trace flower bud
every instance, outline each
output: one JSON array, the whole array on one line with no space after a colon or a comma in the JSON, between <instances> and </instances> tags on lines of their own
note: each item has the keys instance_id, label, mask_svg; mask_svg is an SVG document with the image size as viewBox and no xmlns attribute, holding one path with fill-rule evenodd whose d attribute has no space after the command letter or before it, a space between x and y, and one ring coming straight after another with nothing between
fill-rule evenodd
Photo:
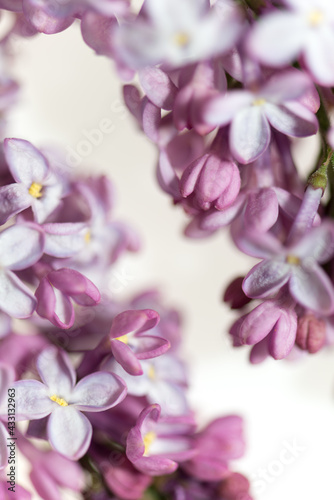
<instances>
[{"instance_id":1,"label":"flower bud","mask_svg":"<svg viewBox=\"0 0 334 500\"><path fill-rule=\"evenodd\" d=\"M298 319L298 323L296 341L297 346L301 349L307 351L311 354L318 352L323 346L325 342L326 334L326 325L324 320L316 318L312 313L308 313Z\"/></svg>"},{"instance_id":2,"label":"flower bud","mask_svg":"<svg viewBox=\"0 0 334 500\"><path fill-rule=\"evenodd\" d=\"M239 473L233 473L222 482L219 487L219 494L221 499L228 500L251 500L251 496L249 495L249 491L250 483L246 477Z\"/></svg>"},{"instance_id":3,"label":"flower bud","mask_svg":"<svg viewBox=\"0 0 334 500\"><path fill-rule=\"evenodd\" d=\"M233 280L230 283L227 287L223 296L223 302L228 303L231 309L240 309L249 303L252 299L246 296L242 289L242 285L244 277L238 277Z\"/></svg>"}]
</instances>

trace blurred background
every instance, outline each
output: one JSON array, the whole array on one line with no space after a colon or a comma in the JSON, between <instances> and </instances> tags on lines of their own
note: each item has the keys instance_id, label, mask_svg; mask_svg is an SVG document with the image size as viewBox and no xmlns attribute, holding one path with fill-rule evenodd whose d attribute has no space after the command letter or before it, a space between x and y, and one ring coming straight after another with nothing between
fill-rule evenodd
<instances>
[{"instance_id":1,"label":"blurred background","mask_svg":"<svg viewBox=\"0 0 334 500\"><path fill-rule=\"evenodd\" d=\"M238 469L252 479L254 498L267 500L333 498L334 490L332 475L334 456L334 353L331 349L295 362L270 360L259 366L251 366L248 361L248 349L232 349L227 333L229 326L236 316L222 303L223 290L232 278L245 274L256 261L241 254L230 242L228 230L207 240L199 241L187 240L182 234L187 218L159 188L155 179L156 150L139 130L122 104L121 87L112 62L102 57L97 57L82 41L78 25L60 34L51 36L41 35L29 40L13 39L11 49L14 55L12 73L22 85L21 99L10 116L8 136L27 139L38 147L56 145L72 159L72 167L84 172L105 173L111 177L117 189L116 217L128 221L139 231L143 244L141 253L122 258L114 272L114 294L120 298L157 286L162 291L166 303L181 310L184 318L184 355L190 371L190 400L202 425L213 417L233 413L241 414L245 417L248 448L246 457L237 464ZM295 153L298 166L306 171L311 166L316 143L314 139L295 143ZM108 125L98 146L87 138L107 120ZM18 471L18 481L26 484L23 459Z\"/></svg>"}]
</instances>

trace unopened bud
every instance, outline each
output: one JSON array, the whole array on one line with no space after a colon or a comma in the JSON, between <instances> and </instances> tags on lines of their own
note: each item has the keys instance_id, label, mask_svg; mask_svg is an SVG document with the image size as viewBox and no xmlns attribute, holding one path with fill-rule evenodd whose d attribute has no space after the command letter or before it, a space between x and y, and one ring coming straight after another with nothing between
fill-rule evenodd
<instances>
[{"instance_id":1,"label":"unopened bud","mask_svg":"<svg viewBox=\"0 0 334 500\"><path fill-rule=\"evenodd\" d=\"M228 500L251 500L251 496L249 494L250 483L246 477L239 473L233 473L225 479L219 486L219 494L221 499Z\"/></svg>"},{"instance_id":2,"label":"unopened bud","mask_svg":"<svg viewBox=\"0 0 334 500\"><path fill-rule=\"evenodd\" d=\"M297 333L296 338L296 343L298 347L309 352L311 354L318 352L323 346L325 342L326 336L326 325L324 320L316 318L312 313L308 313L298 319Z\"/></svg>"},{"instance_id":3,"label":"unopened bud","mask_svg":"<svg viewBox=\"0 0 334 500\"><path fill-rule=\"evenodd\" d=\"M252 299L246 296L242 289L243 277L237 277L230 283L226 289L223 298L224 303L228 303L231 309L240 309L249 303Z\"/></svg>"}]
</instances>

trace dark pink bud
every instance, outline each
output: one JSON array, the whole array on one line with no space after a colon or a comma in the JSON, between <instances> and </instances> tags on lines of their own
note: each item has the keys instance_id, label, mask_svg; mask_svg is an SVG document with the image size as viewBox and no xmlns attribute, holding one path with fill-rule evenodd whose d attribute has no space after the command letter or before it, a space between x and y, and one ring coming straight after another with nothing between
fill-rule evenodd
<instances>
[{"instance_id":1,"label":"dark pink bud","mask_svg":"<svg viewBox=\"0 0 334 500\"><path fill-rule=\"evenodd\" d=\"M227 500L251 500L251 496L249 495L249 491L250 483L246 477L239 473L233 473L228 477L220 484L219 489L220 498Z\"/></svg>"},{"instance_id":2,"label":"dark pink bud","mask_svg":"<svg viewBox=\"0 0 334 500\"><path fill-rule=\"evenodd\" d=\"M224 303L228 303L231 309L240 309L253 300L246 296L242 289L242 285L244 277L238 277L231 281L226 289L223 298Z\"/></svg>"},{"instance_id":3,"label":"dark pink bud","mask_svg":"<svg viewBox=\"0 0 334 500\"><path fill-rule=\"evenodd\" d=\"M296 341L297 346L303 350L307 351L311 354L318 352L323 346L325 342L326 334L326 325L324 320L316 318L312 313L308 313L298 319L298 323Z\"/></svg>"}]
</instances>

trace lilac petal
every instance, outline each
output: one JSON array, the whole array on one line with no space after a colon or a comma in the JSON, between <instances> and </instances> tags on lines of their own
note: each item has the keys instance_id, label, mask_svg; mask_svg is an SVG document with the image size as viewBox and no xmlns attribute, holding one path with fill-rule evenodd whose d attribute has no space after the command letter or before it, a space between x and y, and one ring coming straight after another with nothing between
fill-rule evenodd
<instances>
[{"instance_id":1,"label":"lilac petal","mask_svg":"<svg viewBox=\"0 0 334 500\"><path fill-rule=\"evenodd\" d=\"M307 36L307 32L305 24L299 15L286 11L276 12L266 16L259 22L251 32L246 45L249 53L257 58L262 62L271 66L282 66L294 60L298 55L302 48L304 41Z\"/></svg>"},{"instance_id":2,"label":"lilac petal","mask_svg":"<svg viewBox=\"0 0 334 500\"><path fill-rule=\"evenodd\" d=\"M281 260L264 260L251 269L251 270L246 276L243 283L243 290L246 295L252 298L264 298L276 292L289 280L290 274L290 266Z\"/></svg>"},{"instance_id":3,"label":"lilac petal","mask_svg":"<svg viewBox=\"0 0 334 500\"><path fill-rule=\"evenodd\" d=\"M269 232L265 233L261 233L253 234L255 232L247 231L242 222L239 218L232 227L232 236L238 248L243 252L251 256L264 259L270 259L270 258L283 253L283 248L279 240Z\"/></svg>"},{"instance_id":4,"label":"lilac petal","mask_svg":"<svg viewBox=\"0 0 334 500\"><path fill-rule=\"evenodd\" d=\"M167 110L171 110L173 106L173 103L177 93L177 89L167 74L158 68L154 67L147 67L139 71L139 79L142 87L149 100L157 107Z\"/></svg>"},{"instance_id":5,"label":"lilac petal","mask_svg":"<svg viewBox=\"0 0 334 500\"><path fill-rule=\"evenodd\" d=\"M324 222L318 227L314 228L301 239L298 242L295 246L291 248L291 252L301 258L305 259L309 262L315 262L324 263L330 260L334 253L334 225L330 222Z\"/></svg>"},{"instance_id":6,"label":"lilac petal","mask_svg":"<svg viewBox=\"0 0 334 500\"><path fill-rule=\"evenodd\" d=\"M204 208L206 204L211 202L219 198L221 194L228 190L231 184L234 185L234 176L239 181L236 192L240 186L240 179L239 172L235 164L229 161L222 160L214 155L210 155L207 160L199 176L196 195L201 207Z\"/></svg>"},{"instance_id":7,"label":"lilac petal","mask_svg":"<svg viewBox=\"0 0 334 500\"><path fill-rule=\"evenodd\" d=\"M334 38L332 28L328 26L321 30L317 30L314 35L311 33L307 40L307 44L304 53L305 62L316 81L322 85L327 86L334 86L334 57L333 52L327 48L334 45Z\"/></svg>"},{"instance_id":8,"label":"lilac petal","mask_svg":"<svg viewBox=\"0 0 334 500\"><path fill-rule=\"evenodd\" d=\"M13 386L15 389L15 395L17 407L16 410L16 420L31 420L44 418L51 413L54 408L55 403L50 398L48 388L40 382L35 380L22 380L14 382Z\"/></svg>"},{"instance_id":9,"label":"lilac petal","mask_svg":"<svg viewBox=\"0 0 334 500\"><path fill-rule=\"evenodd\" d=\"M87 236L89 240L89 227L83 223L49 223L42 226L45 233L45 247L44 252L49 255L60 258L71 257L75 255L87 246Z\"/></svg>"},{"instance_id":10,"label":"lilac petal","mask_svg":"<svg viewBox=\"0 0 334 500\"><path fill-rule=\"evenodd\" d=\"M325 315L333 314L334 308L334 291L332 282L326 273L318 266L314 265L314 267L308 269L298 266L294 266L289 285L290 292L296 301L305 307Z\"/></svg>"},{"instance_id":11,"label":"lilac petal","mask_svg":"<svg viewBox=\"0 0 334 500\"><path fill-rule=\"evenodd\" d=\"M150 140L151 140L155 143L159 143L159 128L161 121L161 110L146 98L145 97L143 101L142 116L142 123L144 132Z\"/></svg>"},{"instance_id":12,"label":"lilac petal","mask_svg":"<svg viewBox=\"0 0 334 500\"><path fill-rule=\"evenodd\" d=\"M82 36L86 44L95 50L98 55L105 55L110 57L112 54L112 44L113 38L112 36L113 30L117 25L117 20L113 17L110 18L92 11L87 10L83 15L81 21L81 30Z\"/></svg>"},{"instance_id":13,"label":"lilac petal","mask_svg":"<svg viewBox=\"0 0 334 500\"><path fill-rule=\"evenodd\" d=\"M157 167L157 176L158 182L160 186L165 192L169 194L175 199L180 199L181 197L179 185L179 180L168 157L167 151L162 150L160 153L159 160Z\"/></svg>"},{"instance_id":14,"label":"lilac petal","mask_svg":"<svg viewBox=\"0 0 334 500\"><path fill-rule=\"evenodd\" d=\"M152 444L150 448L150 454L153 456L157 456L166 458L174 460L179 463L190 459L199 452L194 447L194 442L191 438L176 436L178 435L172 436L169 435L165 437L159 435L159 439L155 440Z\"/></svg>"},{"instance_id":15,"label":"lilac petal","mask_svg":"<svg viewBox=\"0 0 334 500\"><path fill-rule=\"evenodd\" d=\"M249 106L254 98L250 92L240 90L230 92L225 95L219 96L209 99L208 103L205 105L203 114L206 122L212 125L224 126L231 122L236 115L238 113Z\"/></svg>"},{"instance_id":16,"label":"lilac petal","mask_svg":"<svg viewBox=\"0 0 334 500\"><path fill-rule=\"evenodd\" d=\"M297 102L291 102L280 106L269 103L266 103L263 107L267 118L272 126L284 134L296 137L304 137L315 134L318 129L318 123L314 114L305 107Z\"/></svg>"},{"instance_id":17,"label":"lilac petal","mask_svg":"<svg viewBox=\"0 0 334 500\"><path fill-rule=\"evenodd\" d=\"M52 185L47 185L43 186L43 196L39 199L33 199L32 208L36 222L40 224L46 220L48 216L52 214L58 206L63 194L63 187L59 181L60 180L55 177L54 176Z\"/></svg>"},{"instance_id":18,"label":"lilac petal","mask_svg":"<svg viewBox=\"0 0 334 500\"><path fill-rule=\"evenodd\" d=\"M143 371L141 365L136 356L130 347L120 340L116 338L111 340L111 349L114 356L117 362L123 367L125 371L131 375L136 376L142 375Z\"/></svg>"},{"instance_id":19,"label":"lilac petal","mask_svg":"<svg viewBox=\"0 0 334 500\"><path fill-rule=\"evenodd\" d=\"M43 468L45 468L51 480L56 482L56 484L62 487L72 489L70 490L79 492L83 490L85 485L85 475L83 470L79 464L70 460L55 452L48 452L47 458L43 463Z\"/></svg>"},{"instance_id":20,"label":"lilac petal","mask_svg":"<svg viewBox=\"0 0 334 500\"><path fill-rule=\"evenodd\" d=\"M67 329L73 326L75 318L75 314L73 306L70 298L55 288L53 290L55 298L55 306L54 313L52 317L48 318L51 323L58 327Z\"/></svg>"},{"instance_id":21,"label":"lilac petal","mask_svg":"<svg viewBox=\"0 0 334 500\"><path fill-rule=\"evenodd\" d=\"M0 188L0 225L4 224L9 218L19 213L27 208L31 205L32 199L27 190L26 186L22 184L9 184L11 185L4 186Z\"/></svg>"},{"instance_id":22,"label":"lilac petal","mask_svg":"<svg viewBox=\"0 0 334 500\"><path fill-rule=\"evenodd\" d=\"M238 339L244 344L252 345L262 341L271 331L280 317L281 310L270 301L266 301L259 305L248 314L245 317L238 331Z\"/></svg>"},{"instance_id":23,"label":"lilac petal","mask_svg":"<svg viewBox=\"0 0 334 500\"><path fill-rule=\"evenodd\" d=\"M140 360L153 358L161 355L168 351L170 347L170 342L162 337L145 335L136 335L136 340L139 340L136 343L135 356Z\"/></svg>"},{"instance_id":24,"label":"lilac petal","mask_svg":"<svg viewBox=\"0 0 334 500\"><path fill-rule=\"evenodd\" d=\"M141 310L131 310L125 311L117 315L113 320L112 325L110 331L110 338L116 338L135 331L138 332L143 332L148 330L156 326L159 321L159 317L158 313L150 309L145 309Z\"/></svg>"},{"instance_id":25,"label":"lilac petal","mask_svg":"<svg viewBox=\"0 0 334 500\"><path fill-rule=\"evenodd\" d=\"M252 162L260 156L268 147L271 135L268 121L262 110L264 106L257 106L255 105L242 110L234 117L231 126L229 140L232 154L239 162L244 164Z\"/></svg>"},{"instance_id":26,"label":"lilac petal","mask_svg":"<svg viewBox=\"0 0 334 500\"><path fill-rule=\"evenodd\" d=\"M251 350L249 359L252 364L257 364L261 363L269 356L268 349L268 336L266 336L262 341L254 345Z\"/></svg>"},{"instance_id":27,"label":"lilac petal","mask_svg":"<svg viewBox=\"0 0 334 500\"><path fill-rule=\"evenodd\" d=\"M48 388L51 394L64 399L68 402L76 380L76 375L67 353L53 346L50 346L42 351L37 360L37 369L41 378Z\"/></svg>"},{"instance_id":28,"label":"lilac petal","mask_svg":"<svg viewBox=\"0 0 334 500\"><path fill-rule=\"evenodd\" d=\"M146 456L148 457L143 457L134 462L135 467L142 472L151 476L157 476L171 474L178 468L178 464L172 460L165 458L157 456Z\"/></svg>"},{"instance_id":29,"label":"lilac petal","mask_svg":"<svg viewBox=\"0 0 334 500\"><path fill-rule=\"evenodd\" d=\"M280 104L288 100L296 100L302 97L308 89L310 89L312 85L311 79L304 73L294 68L289 69L289 70L277 72L265 83L259 92L264 99L268 99L271 103Z\"/></svg>"},{"instance_id":30,"label":"lilac petal","mask_svg":"<svg viewBox=\"0 0 334 500\"><path fill-rule=\"evenodd\" d=\"M145 368L144 374L137 376L133 376L127 373L122 367L115 359L110 357L109 359L107 358L106 362L102 364L102 369L117 375L125 382L128 389L128 393L135 396L145 396L148 392L151 385L151 381L147 373L149 369L148 362L143 361L143 368Z\"/></svg>"},{"instance_id":31,"label":"lilac petal","mask_svg":"<svg viewBox=\"0 0 334 500\"><path fill-rule=\"evenodd\" d=\"M39 0L23 0L23 11L25 16L31 25L39 32L47 34L53 34L58 33L68 28L74 21L74 17L68 16L64 18L59 18L51 16L49 12L48 14L40 5Z\"/></svg>"},{"instance_id":32,"label":"lilac petal","mask_svg":"<svg viewBox=\"0 0 334 500\"><path fill-rule=\"evenodd\" d=\"M8 443L7 439L9 436L3 423L1 421L0 424L0 471L5 468L8 464L8 452L7 443Z\"/></svg>"},{"instance_id":33,"label":"lilac petal","mask_svg":"<svg viewBox=\"0 0 334 500\"><path fill-rule=\"evenodd\" d=\"M301 205L302 200L296 196L278 187L271 188L275 191L279 205L280 209L291 219L295 219Z\"/></svg>"},{"instance_id":34,"label":"lilac petal","mask_svg":"<svg viewBox=\"0 0 334 500\"><path fill-rule=\"evenodd\" d=\"M156 403L160 405L161 409L161 413L164 415L184 415L189 411L184 389L177 385L171 382L166 382L162 380L158 380L150 386L149 391L146 397L151 404Z\"/></svg>"},{"instance_id":35,"label":"lilac petal","mask_svg":"<svg viewBox=\"0 0 334 500\"><path fill-rule=\"evenodd\" d=\"M37 262L43 254L44 244L44 233L40 227L31 223L26 223L24 224L17 224L6 229L0 235L0 255L1 265L12 270L21 270L26 268Z\"/></svg>"},{"instance_id":36,"label":"lilac petal","mask_svg":"<svg viewBox=\"0 0 334 500\"><path fill-rule=\"evenodd\" d=\"M56 299L53 287L49 282L46 277L41 280L35 292L35 296L37 299L37 303L36 312L42 317L48 319L52 318L54 313L55 307Z\"/></svg>"},{"instance_id":37,"label":"lilac petal","mask_svg":"<svg viewBox=\"0 0 334 500\"><path fill-rule=\"evenodd\" d=\"M124 101L127 107L130 112L136 119L141 124L141 97L138 89L136 86L128 84L129 85L124 85L123 90L123 95Z\"/></svg>"},{"instance_id":38,"label":"lilac petal","mask_svg":"<svg viewBox=\"0 0 334 500\"><path fill-rule=\"evenodd\" d=\"M70 403L75 405L78 410L84 411L97 412L109 409L117 405L125 398L127 391L124 381L116 375L111 373L100 371L87 376L80 380L72 392Z\"/></svg>"},{"instance_id":39,"label":"lilac petal","mask_svg":"<svg viewBox=\"0 0 334 500\"><path fill-rule=\"evenodd\" d=\"M53 448L61 454L73 460L78 460L84 455L89 448L92 436L92 426L87 417L77 410L72 406L63 407L59 406L52 413L48 422L48 437Z\"/></svg>"},{"instance_id":40,"label":"lilac petal","mask_svg":"<svg viewBox=\"0 0 334 500\"><path fill-rule=\"evenodd\" d=\"M15 378L15 372L13 367L4 363L0 362L0 406L4 404L6 404L8 395L7 393L8 389Z\"/></svg>"},{"instance_id":41,"label":"lilac petal","mask_svg":"<svg viewBox=\"0 0 334 500\"><path fill-rule=\"evenodd\" d=\"M17 318L27 318L31 316L36 308L37 302L35 298L28 287L24 285L18 277L13 273L9 271L0 271L0 309L10 316Z\"/></svg>"},{"instance_id":42,"label":"lilac petal","mask_svg":"<svg viewBox=\"0 0 334 500\"><path fill-rule=\"evenodd\" d=\"M100 300L100 294L96 286L87 278L76 270L65 268L61 268L48 274L47 278L53 286L59 290L64 294L72 297L74 301L83 306L92 306L97 304Z\"/></svg>"},{"instance_id":43,"label":"lilac petal","mask_svg":"<svg viewBox=\"0 0 334 500\"><path fill-rule=\"evenodd\" d=\"M290 352L294 345L296 336L297 326L297 316L294 310L282 310L278 321L270 334L269 339L268 347L270 355L277 359L277 360L285 358Z\"/></svg>"},{"instance_id":44,"label":"lilac petal","mask_svg":"<svg viewBox=\"0 0 334 500\"><path fill-rule=\"evenodd\" d=\"M4 144L4 153L11 172L16 182L22 182L25 186L29 188L33 182L41 183L47 175L49 169L48 164L46 159L30 142L19 139L5 139Z\"/></svg>"},{"instance_id":45,"label":"lilac petal","mask_svg":"<svg viewBox=\"0 0 334 500\"><path fill-rule=\"evenodd\" d=\"M247 199L247 202L244 214L244 223L247 231L266 232L274 225L278 217L278 201L275 192L271 189L262 189L256 192L250 192Z\"/></svg>"},{"instance_id":46,"label":"lilac petal","mask_svg":"<svg viewBox=\"0 0 334 500\"><path fill-rule=\"evenodd\" d=\"M204 230L213 231L230 224L239 214L241 211L245 201L245 197L243 195L239 195L233 203L227 207L223 209L218 211L216 210L204 215L199 223L199 227Z\"/></svg>"},{"instance_id":47,"label":"lilac petal","mask_svg":"<svg viewBox=\"0 0 334 500\"><path fill-rule=\"evenodd\" d=\"M180 190L183 197L187 197L194 191L198 178L203 167L205 163L209 156L210 155L206 154L193 162L185 169L182 175L180 182Z\"/></svg>"}]
</instances>

